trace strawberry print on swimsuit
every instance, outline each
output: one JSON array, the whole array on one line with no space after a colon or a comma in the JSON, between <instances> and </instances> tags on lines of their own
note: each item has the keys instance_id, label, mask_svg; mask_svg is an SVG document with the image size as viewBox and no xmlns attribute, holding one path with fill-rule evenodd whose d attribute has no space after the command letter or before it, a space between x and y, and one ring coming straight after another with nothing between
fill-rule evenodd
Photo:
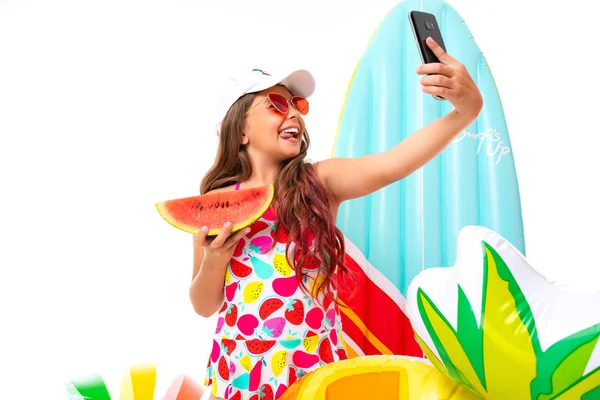
<instances>
[{"instance_id":1,"label":"strawberry print on swimsuit","mask_svg":"<svg viewBox=\"0 0 600 400\"><path fill-rule=\"evenodd\" d=\"M227 268L224 285L225 299L219 313L204 384L210 386L213 396L233 400L271 400L279 398L284 391L299 378L323 365L346 358L346 354L339 336L342 327L339 311L335 304L324 299L321 306L299 288L294 271L289 264L285 254L285 249L287 238L285 234L275 235L275 212L270 208L251 226L251 230L239 243ZM321 281L316 268L307 271L308 276L304 278L305 286L312 292Z\"/></svg>"}]
</instances>

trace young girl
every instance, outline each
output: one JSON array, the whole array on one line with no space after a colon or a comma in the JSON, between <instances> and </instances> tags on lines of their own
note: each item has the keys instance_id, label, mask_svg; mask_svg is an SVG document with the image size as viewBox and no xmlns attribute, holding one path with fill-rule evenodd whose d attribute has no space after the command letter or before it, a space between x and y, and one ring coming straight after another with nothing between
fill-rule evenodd
<instances>
[{"instance_id":1,"label":"young girl","mask_svg":"<svg viewBox=\"0 0 600 400\"><path fill-rule=\"evenodd\" d=\"M218 150L215 163L202 181L201 193L235 190L275 184L275 196L271 206L257 222L244 230L231 234L231 226L228 222L216 238L206 238L206 228L194 236L194 267L189 296L196 312L206 318L218 311L218 320L204 385L212 385L212 399L277 399L294 381L322 365L347 358L340 338L341 322L336 301L338 285L352 278L343 264L344 254L343 235L335 225L338 208L343 201L367 195L407 176L437 155L476 119L482 107L482 97L466 69L432 40L426 41L441 62L419 66L417 73L425 76L420 80L424 93L440 95L454 106L451 112L416 132L388 151L355 159L329 159L313 165L304 161L310 143L303 118L308 111L307 99L314 90L314 80L308 71L302 70L276 77L258 69L232 80L224 96Z\"/></svg>"}]
</instances>

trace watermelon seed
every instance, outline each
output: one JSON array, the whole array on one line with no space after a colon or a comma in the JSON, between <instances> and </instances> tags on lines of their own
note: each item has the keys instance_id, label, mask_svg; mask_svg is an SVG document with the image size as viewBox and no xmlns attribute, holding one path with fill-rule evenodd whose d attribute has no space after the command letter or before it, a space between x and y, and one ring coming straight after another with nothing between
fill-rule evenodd
<instances>
[{"instance_id":1,"label":"watermelon seed","mask_svg":"<svg viewBox=\"0 0 600 400\"><path fill-rule=\"evenodd\" d=\"M219 208L219 203L217 202L215 206L217 208Z\"/></svg>"},{"instance_id":2,"label":"watermelon seed","mask_svg":"<svg viewBox=\"0 0 600 400\"><path fill-rule=\"evenodd\" d=\"M229 208L229 201L228 201L225 203L227 208L228 206Z\"/></svg>"}]
</instances>

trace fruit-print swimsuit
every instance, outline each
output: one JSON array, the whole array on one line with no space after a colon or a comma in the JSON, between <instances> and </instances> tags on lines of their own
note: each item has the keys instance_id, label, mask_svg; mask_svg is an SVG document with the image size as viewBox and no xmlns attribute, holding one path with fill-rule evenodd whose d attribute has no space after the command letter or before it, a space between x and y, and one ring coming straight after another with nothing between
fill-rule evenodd
<instances>
[{"instance_id":1,"label":"fruit-print swimsuit","mask_svg":"<svg viewBox=\"0 0 600 400\"><path fill-rule=\"evenodd\" d=\"M224 285L225 299L219 312L216 331L213 337L213 345L204 384L211 387L214 396L232 400L245 400L276 399L299 378L323 365L346 358L345 350L339 336L341 329L341 321L337 306L330 301L320 300L324 307L319 306L298 287L294 270L289 265L285 256L286 236L275 234L275 212L270 208L251 226L251 230L239 243L227 268ZM304 279L307 288L311 291L316 279ZM317 277L315 269L306 273L313 277ZM269 251L273 241L277 242L275 248Z\"/></svg>"}]
</instances>

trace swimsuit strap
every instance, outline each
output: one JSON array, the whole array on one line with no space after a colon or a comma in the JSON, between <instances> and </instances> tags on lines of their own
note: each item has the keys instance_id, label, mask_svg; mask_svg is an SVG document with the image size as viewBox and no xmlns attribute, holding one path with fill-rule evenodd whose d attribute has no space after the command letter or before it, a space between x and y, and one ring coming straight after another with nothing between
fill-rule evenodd
<instances>
[{"instance_id":1,"label":"swimsuit strap","mask_svg":"<svg viewBox=\"0 0 600 400\"><path fill-rule=\"evenodd\" d=\"M235 190L239 190L240 186L240 182L237 182L235 188Z\"/></svg>"}]
</instances>

